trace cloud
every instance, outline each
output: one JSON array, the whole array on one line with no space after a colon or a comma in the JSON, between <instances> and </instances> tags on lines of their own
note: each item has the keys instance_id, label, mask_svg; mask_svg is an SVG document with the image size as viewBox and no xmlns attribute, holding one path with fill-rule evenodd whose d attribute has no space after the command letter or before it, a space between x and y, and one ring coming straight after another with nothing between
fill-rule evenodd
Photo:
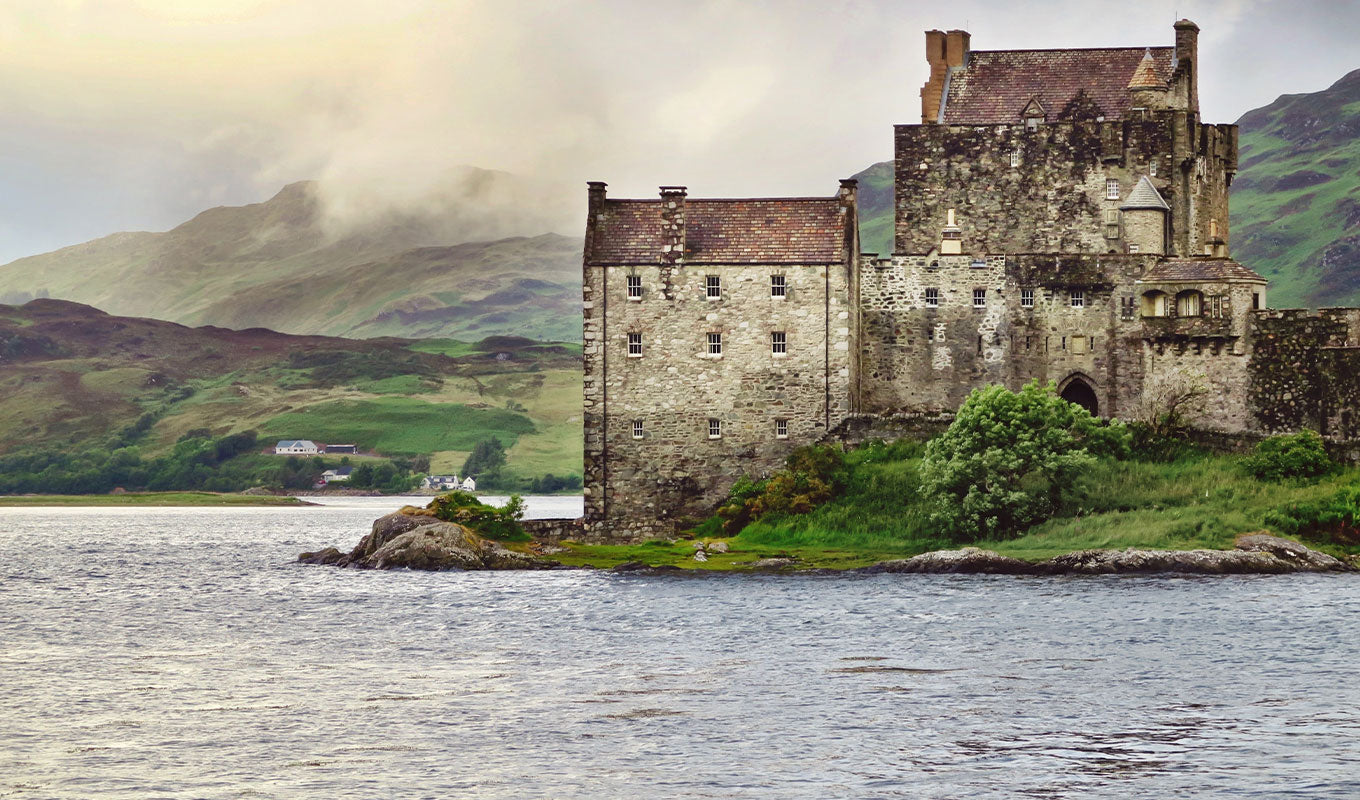
<instances>
[{"instance_id":1,"label":"cloud","mask_svg":"<svg viewBox=\"0 0 1360 800\"><path fill-rule=\"evenodd\" d=\"M968 27L978 48L1170 44L1175 13L1193 18L1202 26L1202 99L1206 120L1229 121L1283 92L1320 89L1354 66L1346 40L1360 16L1349 4L1213 0L1152 0L1136 3L962 1L938 8L919 4L788 0L709 0L680 4L599 1L358 0L8 0L0 15L0 153L23 153L22 168L0 171L1 212L21 234L0 242L0 260L119 229L167 227L214 203L258 201L295 179L319 179L336 220L347 225L394 209L444 212L468 165L530 177L499 201L529 209L522 220L577 234L586 179L608 180L612 195L650 196L661 183L682 183L701 195L832 194L838 179L891 155L891 124L919 119L919 87L924 80L923 29Z\"/></svg>"}]
</instances>

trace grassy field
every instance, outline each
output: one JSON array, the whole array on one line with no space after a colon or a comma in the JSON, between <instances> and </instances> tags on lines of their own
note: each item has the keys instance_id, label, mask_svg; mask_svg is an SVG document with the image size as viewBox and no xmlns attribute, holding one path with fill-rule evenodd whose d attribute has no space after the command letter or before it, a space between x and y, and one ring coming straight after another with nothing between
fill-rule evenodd
<instances>
[{"instance_id":1,"label":"grassy field","mask_svg":"<svg viewBox=\"0 0 1360 800\"><path fill-rule=\"evenodd\" d=\"M1229 549L1238 534L1270 529L1266 513L1286 503L1319 500L1345 486L1360 483L1360 468L1343 468L1313 483L1276 483L1254 479L1243 471L1239 456L1206 454L1187 457L1175 462L1104 461L1082 478L1071 501L1060 515L1014 539L977 542L973 545L1027 561L1043 561L1058 554L1087 549ZM845 494L807 514L751 523L734 537L723 538L716 524L705 524L693 533L699 541L726 541L731 550L704 563L693 561L693 541L657 542L628 546L579 546L559 557L564 563L611 566L628 560L698 569L742 569L758 558L789 556L798 558L800 567L847 568L959 546L931 533L928 505L918 496L919 453L905 447L907 458L873 462L861 450L847 455L851 473ZM1339 556L1360 554L1360 548L1305 541L1311 547Z\"/></svg>"},{"instance_id":2,"label":"grassy field","mask_svg":"<svg viewBox=\"0 0 1360 800\"><path fill-rule=\"evenodd\" d=\"M429 403L409 397L387 397L368 400L344 400L315 405L276 416L258 426L264 440L305 436L310 439L326 442L360 442L365 447L388 453L426 453L443 450L471 450L477 441L493 436L508 446L514 445L519 435L535 431L532 421L525 415L497 408L473 408L465 405Z\"/></svg>"},{"instance_id":3,"label":"grassy field","mask_svg":"<svg viewBox=\"0 0 1360 800\"><path fill-rule=\"evenodd\" d=\"M312 505L293 497L264 495L224 494L205 492L146 492L111 495L40 495L0 496L0 507L11 506L299 506Z\"/></svg>"}]
</instances>

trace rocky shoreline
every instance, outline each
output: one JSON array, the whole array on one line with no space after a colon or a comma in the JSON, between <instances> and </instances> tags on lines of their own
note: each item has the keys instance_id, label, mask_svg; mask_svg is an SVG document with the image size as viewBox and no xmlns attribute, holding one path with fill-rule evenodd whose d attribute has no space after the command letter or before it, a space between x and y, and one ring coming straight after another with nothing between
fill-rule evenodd
<instances>
[{"instance_id":1,"label":"rocky shoreline","mask_svg":"<svg viewBox=\"0 0 1360 800\"><path fill-rule=\"evenodd\" d=\"M1290 540L1261 532L1237 536L1233 550L1085 550L1063 554L1042 562L1025 561L978 548L936 551L847 570L811 569L790 557L756 559L741 566L745 571L766 574L816 574L842 571L869 574L977 574L1051 576L1070 575L1146 574L1226 575L1356 571L1354 566ZM566 548L535 542L531 548L539 552L524 552L483 537L461 525L411 511L394 512L376 520L370 532L347 554L334 547L300 554L298 562L363 569L467 570L590 569L566 566L550 557ZM703 572L698 570L629 561L610 567L610 571L649 574ZM695 561L707 561L705 546L696 542ZM708 544L710 552L727 552L725 541Z\"/></svg>"}]
</instances>

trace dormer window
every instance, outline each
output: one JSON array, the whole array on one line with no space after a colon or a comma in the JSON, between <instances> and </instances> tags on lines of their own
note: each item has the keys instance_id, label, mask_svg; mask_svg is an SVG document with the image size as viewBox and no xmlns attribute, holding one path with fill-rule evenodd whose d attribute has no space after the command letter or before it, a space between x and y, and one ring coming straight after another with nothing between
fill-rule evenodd
<instances>
[{"instance_id":1,"label":"dormer window","mask_svg":"<svg viewBox=\"0 0 1360 800\"><path fill-rule=\"evenodd\" d=\"M1035 96L1028 102L1021 114L1028 131L1035 131L1041 121L1045 119L1046 113L1043 107Z\"/></svg>"},{"instance_id":2,"label":"dormer window","mask_svg":"<svg viewBox=\"0 0 1360 800\"><path fill-rule=\"evenodd\" d=\"M1026 130L1031 132L1036 131L1040 120L1038 117L1029 117L1025 119Z\"/></svg>"}]
</instances>

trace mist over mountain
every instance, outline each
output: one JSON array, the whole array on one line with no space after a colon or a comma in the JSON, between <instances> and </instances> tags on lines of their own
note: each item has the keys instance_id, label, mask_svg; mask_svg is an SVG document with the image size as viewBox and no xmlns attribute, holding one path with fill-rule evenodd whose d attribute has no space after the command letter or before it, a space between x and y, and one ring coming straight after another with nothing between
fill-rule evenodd
<instances>
[{"instance_id":1,"label":"mist over mountain","mask_svg":"<svg viewBox=\"0 0 1360 800\"><path fill-rule=\"evenodd\" d=\"M363 336L391 335L444 336L473 340L495 334L514 334L540 339L579 339L580 239L548 232L571 229L572 208L563 194L504 173L465 168L437 177L421 191L394 192L386 186L367 193L348 185L343 192L313 182L291 183L269 200L251 205L210 209L169 231L120 233L0 266L0 301L15 303L47 296L89 304L113 314L159 318L185 324L268 328L291 333Z\"/></svg>"}]
</instances>

